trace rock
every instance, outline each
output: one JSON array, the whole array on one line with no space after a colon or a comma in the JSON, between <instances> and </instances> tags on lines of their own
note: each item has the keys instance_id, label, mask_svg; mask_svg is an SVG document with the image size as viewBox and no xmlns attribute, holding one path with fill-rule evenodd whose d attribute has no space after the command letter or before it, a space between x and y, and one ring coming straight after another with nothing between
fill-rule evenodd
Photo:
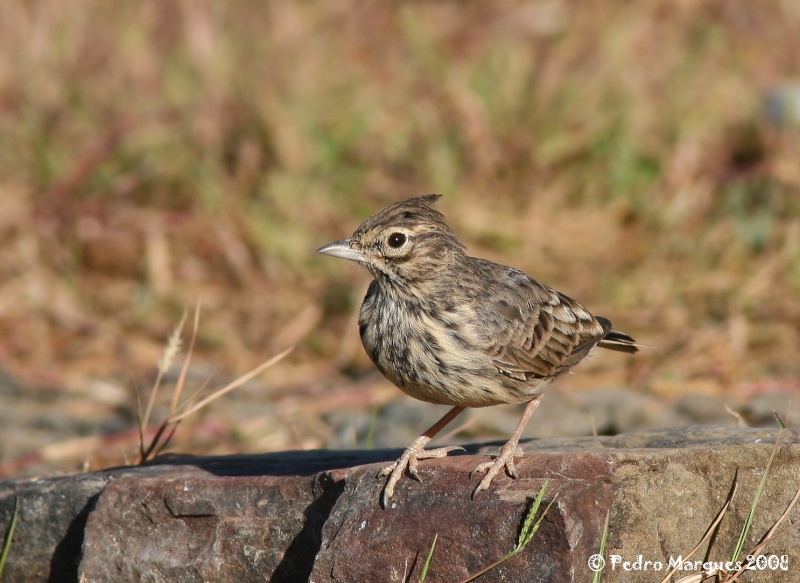
<instances>
[{"instance_id":1,"label":"rock","mask_svg":"<svg viewBox=\"0 0 800 583\"><path fill-rule=\"evenodd\" d=\"M459 581L487 566L513 549L526 513L544 478L551 480L546 499L551 500L557 491L558 496L529 549L483 580L538 581L570 581L575 556L591 556L602 534L603 520L597 509L609 507L612 498L611 477L612 466L598 456L562 455L534 456L519 463L519 480L502 480L501 488L471 502L470 493L477 481L467 476L478 460L473 456L454 457L448 464L422 470L424 485L410 480L401 483L387 510L381 509L376 502L381 488L381 482L376 483L374 467L359 468L346 477L344 490L323 529L321 550L317 555L310 581L415 581L435 534L437 541L428 576L429 581Z\"/></svg>"},{"instance_id":2,"label":"rock","mask_svg":"<svg viewBox=\"0 0 800 583\"><path fill-rule=\"evenodd\" d=\"M738 479L738 492L712 543L705 542L691 560L729 560L772 450L777 431L728 427L703 427L592 438L555 438L525 442L526 455L517 461L518 480L498 476L490 489L471 501L470 494L478 480L468 473L493 447L468 446L467 454L420 462L421 483L404 478L386 510L377 504L384 480L374 478L382 466L399 455L400 450L290 452L249 456L163 458L151 466L48 479L0 482L0 537L10 519L15 495L20 497L21 513L3 581L77 581L82 573L88 582L123 581L315 581L416 581L435 535L437 539L426 581L459 581L493 563L513 549L532 500L546 479L545 503L554 502L526 550L481 577L481 581L590 581L589 557L598 551L607 513L609 522L603 582L658 581L666 574L668 563L686 555L703 536ZM744 549L751 550L783 512L800 484L800 439L784 431ZM766 577L771 581L793 581L794 572L781 570L779 560L785 554L790 569L800 543L800 530L793 529L764 549L778 561ZM693 565L680 576L700 572Z\"/></svg>"},{"instance_id":3,"label":"rock","mask_svg":"<svg viewBox=\"0 0 800 583\"><path fill-rule=\"evenodd\" d=\"M12 516L16 498L20 499L17 524L3 576L3 581L77 581L85 524L94 501L107 484L110 473L98 473L41 479L0 481L0 536L4 537Z\"/></svg>"},{"instance_id":4,"label":"rock","mask_svg":"<svg viewBox=\"0 0 800 583\"><path fill-rule=\"evenodd\" d=\"M316 551L320 545L320 530L344 484L331 479L329 471L340 464L354 462L346 454L334 457L327 452L296 452L286 455L185 459L175 459L176 464L169 473L141 478L110 481L87 522L82 568L89 581L264 581L267 574L275 581L306 581L310 573Z\"/></svg>"}]
</instances>

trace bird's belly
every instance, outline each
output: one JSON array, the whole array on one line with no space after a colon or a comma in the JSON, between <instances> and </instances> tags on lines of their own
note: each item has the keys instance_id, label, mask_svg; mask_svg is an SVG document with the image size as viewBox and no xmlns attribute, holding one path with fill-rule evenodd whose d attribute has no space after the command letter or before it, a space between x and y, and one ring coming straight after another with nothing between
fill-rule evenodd
<instances>
[{"instance_id":1,"label":"bird's belly","mask_svg":"<svg viewBox=\"0 0 800 583\"><path fill-rule=\"evenodd\" d=\"M365 320L362 313L361 330L362 342L367 353L379 369L390 381L407 394L422 401L453 406L480 407L506 403L518 403L528 401L540 394L549 382L539 379L524 381L501 374L486 353L480 349L479 341L464 327L456 328L421 314L407 315L403 318L372 318Z\"/></svg>"}]
</instances>

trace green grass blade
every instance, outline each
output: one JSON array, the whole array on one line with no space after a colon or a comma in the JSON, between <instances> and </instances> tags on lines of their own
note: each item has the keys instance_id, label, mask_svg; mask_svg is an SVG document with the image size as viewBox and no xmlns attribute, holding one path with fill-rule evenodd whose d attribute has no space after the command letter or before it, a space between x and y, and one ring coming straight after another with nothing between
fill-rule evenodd
<instances>
[{"instance_id":1,"label":"green grass blade","mask_svg":"<svg viewBox=\"0 0 800 583\"><path fill-rule=\"evenodd\" d=\"M530 541L537 530L547 511L555 500L555 496L551 501L535 522L533 520L542 504L545 492L549 484L549 480L545 480L542 485L527 515L518 539L517 547L508 554L507 559L521 552Z\"/></svg>"},{"instance_id":2,"label":"green grass blade","mask_svg":"<svg viewBox=\"0 0 800 583\"><path fill-rule=\"evenodd\" d=\"M777 451L779 442L781 435L781 431L778 432L772 451L757 489L747 517L744 524L732 557L731 562L735 563L743 550L745 542L754 518L757 506L763 493L770 470L773 461Z\"/></svg>"},{"instance_id":3,"label":"green grass blade","mask_svg":"<svg viewBox=\"0 0 800 583\"><path fill-rule=\"evenodd\" d=\"M438 533L436 533L434 537L433 541L426 558L423 564L419 579L420 583L425 580L427 573L438 537Z\"/></svg>"},{"instance_id":4,"label":"green grass blade","mask_svg":"<svg viewBox=\"0 0 800 583\"><path fill-rule=\"evenodd\" d=\"M14 510L2 549L2 553L0 553L0 579L2 579L2 575L11 546L15 528L17 521L19 509L19 498L16 496Z\"/></svg>"},{"instance_id":5,"label":"green grass blade","mask_svg":"<svg viewBox=\"0 0 800 583\"><path fill-rule=\"evenodd\" d=\"M606 516L599 548L598 553L600 557L604 557L604 554L607 541L608 530L610 514L610 509ZM602 569L601 569L594 572L592 580L592 583L600 583L601 577Z\"/></svg>"},{"instance_id":6,"label":"green grass blade","mask_svg":"<svg viewBox=\"0 0 800 583\"><path fill-rule=\"evenodd\" d=\"M511 558L522 552L537 531L540 525L556 498L555 495L535 521L534 520L543 501L545 492L549 484L549 480L545 480L537 494L524 520L518 539L516 547L500 559L460 582L461 583L468 583L500 565Z\"/></svg>"}]
</instances>

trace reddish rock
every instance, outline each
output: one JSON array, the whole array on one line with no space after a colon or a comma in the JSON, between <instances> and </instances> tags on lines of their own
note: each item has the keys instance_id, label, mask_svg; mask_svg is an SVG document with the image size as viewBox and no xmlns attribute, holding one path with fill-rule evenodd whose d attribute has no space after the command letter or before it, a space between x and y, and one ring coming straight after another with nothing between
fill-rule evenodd
<instances>
[{"instance_id":1,"label":"reddish rock","mask_svg":"<svg viewBox=\"0 0 800 583\"><path fill-rule=\"evenodd\" d=\"M5 532L17 495L22 509L3 581L77 581L81 573L90 582L301 581L327 582L416 581L434 536L439 535L426 582L460 581L502 557L514 547L527 510L544 480L549 480L545 503L558 496L526 550L483 576L479 581L590 581L589 557L598 551L606 513L610 514L603 583L661 581L669 562L685 556L703 536L738 479L739 491L713 540L704 544L693 560L727 560L732 553L775 441L776 431L721 427L707 427L606 437L537 440L524 444L527 454L517 462L519 480L498 476L490 489L472 501L469 496L478 479L468 473L481 458L474 453L420 462L421 482L402 480L388 509L378 503L383 480L375 477L380 468L400 451L352 452L306 452L205 458L171 457L151 466L48 479L0 482L0 534ZM751 550L783 512L800 484L800 440L784 432L744 549ZM795 581L800 529L793 529L767 547L762 580ZM683 569L681 576L697 573L698 569Z\"/></svg>"},{"instance_id":2,"label":"reddish rock","mask_svg":"<svg viewBox=\"0 0 800 583\"><path fill-rule=\"evenodd\" d=\"M544 480L549 482L543 506L557 496L530 545L525 550L482 579L486 581L559 581L586 580L591 579L586 563L575 569L576 557L591 556L602 534L605 512L612 500L613 463L601 455L531 455L520 460L517 467L520 479L499 478L495 490L480 493L473 502L469 497L479 478L469 478L469 473L480 459L474 456L457 456L444 463L430 464L420 472L423 482L403 481L385 511L376 504L383 484L375 475L380 466L358 468L345 478L346 485L323 529L322 548L316 559L311 581L415 581L435 535L437 541L426 581L459 581L481 570L513 549L526 515Z\"/></svg>"}]
</instances>

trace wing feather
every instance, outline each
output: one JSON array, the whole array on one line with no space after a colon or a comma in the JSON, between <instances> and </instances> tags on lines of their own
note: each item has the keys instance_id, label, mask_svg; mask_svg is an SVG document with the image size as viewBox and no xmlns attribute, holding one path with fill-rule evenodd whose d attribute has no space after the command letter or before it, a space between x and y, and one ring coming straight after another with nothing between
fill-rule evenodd
<instances>
[{"instance_id":1,"label":"wing feather","mask_svg":"<svg viewBox=\"0 0 800 583\"><path fill-rule=\"evenodd\" d=\"M491 290L486 311L479 316L488 344L488 353L493 363L501 373L523 380L553 377L573 366L588 354L591 349L608 333L611 327L596 319L582 306L570 298L543 285L524 273L510 268L504 268L499 285Z\"/></svg>"}]
</instances>

